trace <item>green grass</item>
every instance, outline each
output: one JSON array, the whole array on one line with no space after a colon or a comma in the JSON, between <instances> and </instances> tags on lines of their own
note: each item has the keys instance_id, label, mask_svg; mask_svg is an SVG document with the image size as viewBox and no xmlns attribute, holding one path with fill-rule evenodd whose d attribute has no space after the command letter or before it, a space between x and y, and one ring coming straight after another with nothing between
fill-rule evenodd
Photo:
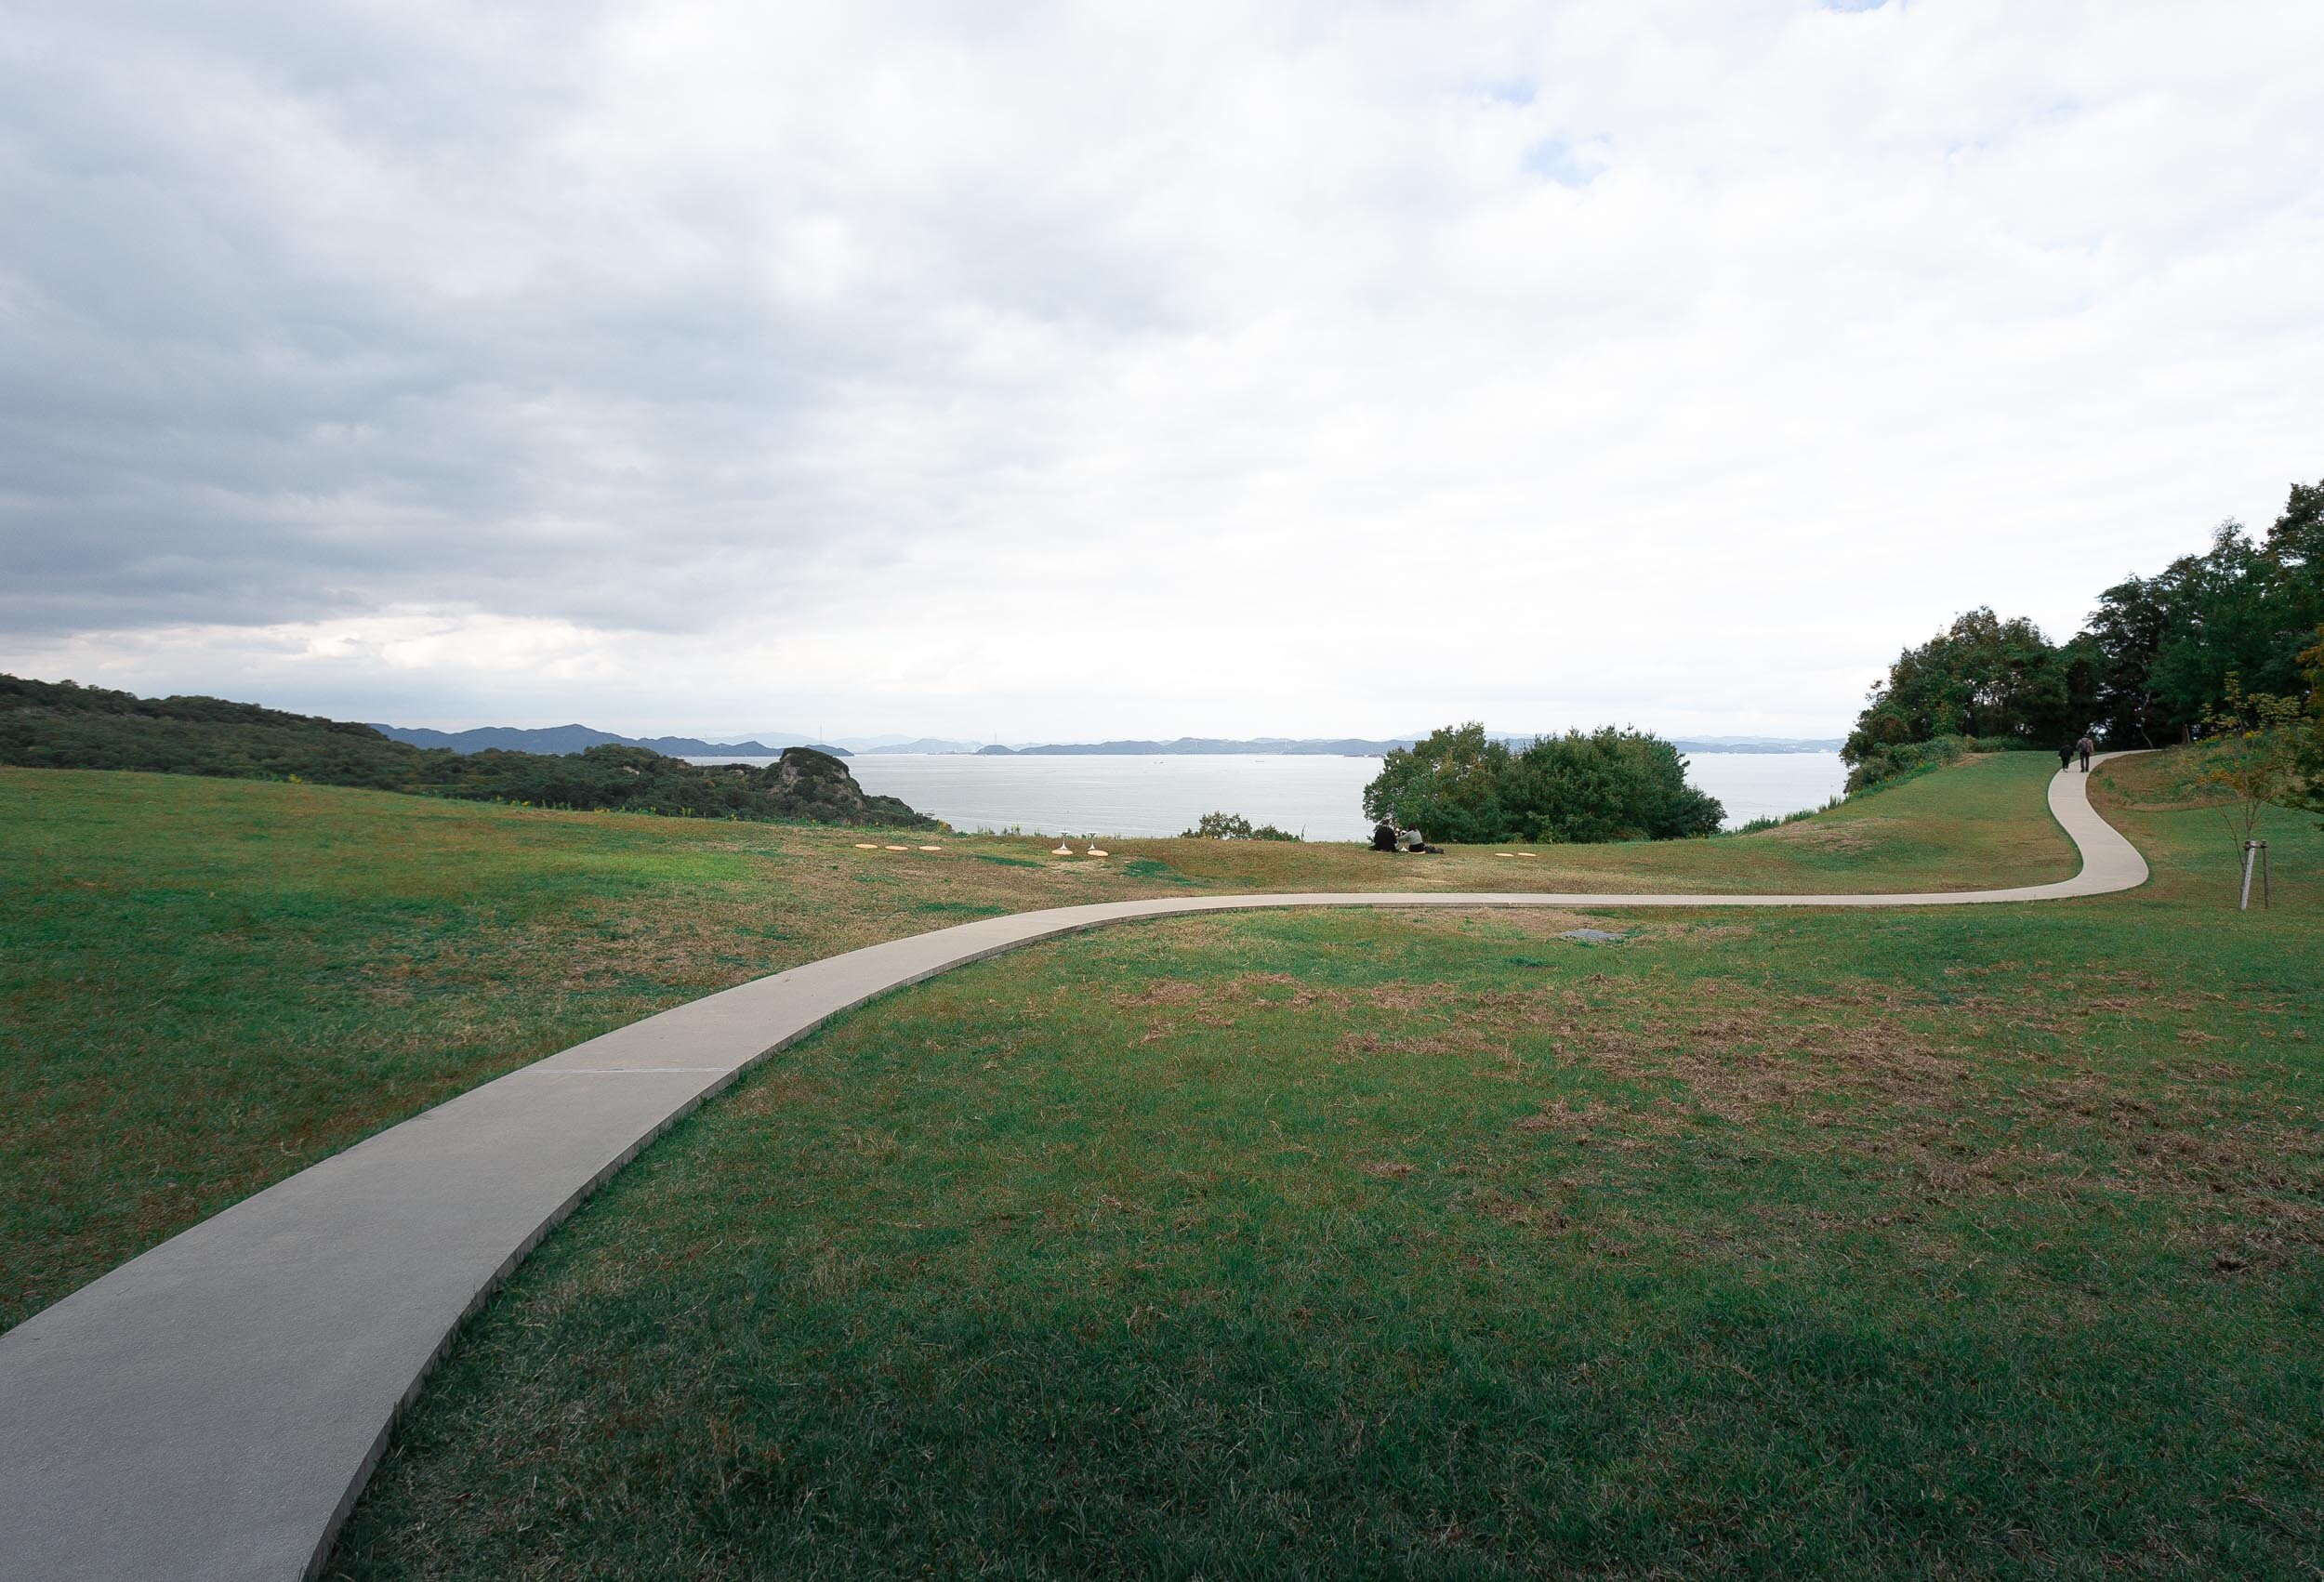
<instances>
[{"instance_id":1,"label":"green grass","mask_svg":"<svg viewBox=\"0 0 2324 1582\"><path fill-rule=\"evenodd\" d=\"M1466 850L1430 860L1381 857L1354 847L1253 842L1115 841L1110 864L1052 859L1039 837L945 839L942 853L886 851L895 835L844 829L541 811L304 785L125 773L0 769L0 1329L186 1226L366 1135L491 1076L669 1005L836 952L998 911L1201 890L1575 888L1844 889L1873 882L1974 885L2066 873L2069 849L2045 819L2024 815L2038 781L2000 761L1962 771L1941 797L1899 792L1868 816L1847 811L1750 839L1544 850L1532 860Z\"/></svg>"},{"instance_id":2,"label":"green grass","mask_svg":"<svg viewBox=\"0 0 2324 1582\"><path fill-rule=\"evenodd\" d=\"M2156 867L2149 888L2088 902L1894 914L1262 914L1142 924L1018 952L892 996L786 1051L647 1153L551 1239L462 1338L396 1438L329 1569L348 1576L1352 1575L2314 1576L2324 1545L2323 842L2306 818L2275 820L2276 909L2234 914L2232 847L2168 758L2102 774L2101 796ZM2040 777L1979 764L1884 790L1880 814L2013 792L2017 827ZM1633 937L1593 948L1554 938L1585 919ZM1820 835L1794 862L1843 859L1849 839Z\"/></svg>"}]
</instances>

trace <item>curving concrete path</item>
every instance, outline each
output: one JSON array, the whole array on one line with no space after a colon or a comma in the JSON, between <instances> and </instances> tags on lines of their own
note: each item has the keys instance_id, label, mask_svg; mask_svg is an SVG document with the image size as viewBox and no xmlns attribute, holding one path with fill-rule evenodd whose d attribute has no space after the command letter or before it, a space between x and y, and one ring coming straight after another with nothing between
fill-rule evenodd
<instances>
[{"instance_id":1,"label":"curving concrete path","mask_svg":"<svg viewBox=\"0 0 2324 1582\"><path fill-rule=\"evenodd\" d=\"M1909 907L2055 900L2133 889L2148 877L2144 859L2088 805L2085 775L2053 778L2048 806L2083 856L2080 873L2060 883L1979 891L1832 895L1422 893L1276 894L1161 899L1075 906L983 920L829 957L692 1002L587 1042L464 1094L277 1183L125 1264L0 1337L0 1575L31 1578L294 1578L313 1575L376 1462L393 1420L461 1323L558 1221L649 1141L759 1059L871 997L1030 942L1127 919L1202 912L1309 906Z\"/></svg>"}]
</instances>

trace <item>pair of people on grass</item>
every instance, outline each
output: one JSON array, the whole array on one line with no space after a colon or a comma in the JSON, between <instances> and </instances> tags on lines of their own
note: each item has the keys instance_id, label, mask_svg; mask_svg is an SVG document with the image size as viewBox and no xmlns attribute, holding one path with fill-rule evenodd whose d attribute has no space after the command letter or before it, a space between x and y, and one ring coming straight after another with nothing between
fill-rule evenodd
<instances>
[{"instance_id":1,"label":"pair of people on grass","mask_svg":"<svg viewBox=\"0 0 2324 1582\"><path fill-rule=\"evenodd\" d=\"M1375 827L1372 839L1372 850L1379 851L1394 852L1402 850L1413 852L1441 853L1441 849L1426 844L1419 831L1401 831L1392 820L1382 820Z\"/></svg>"}]
</instances>

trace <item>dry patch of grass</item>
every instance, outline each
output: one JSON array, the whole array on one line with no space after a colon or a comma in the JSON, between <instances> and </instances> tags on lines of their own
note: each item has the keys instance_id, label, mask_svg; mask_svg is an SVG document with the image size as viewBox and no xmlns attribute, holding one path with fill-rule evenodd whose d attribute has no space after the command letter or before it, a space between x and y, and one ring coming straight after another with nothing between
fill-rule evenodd
<instances>
[{"instance_id":1,"label":"dry patch of grass","mask_svg":"<svg viewBox=\"0 0 2324 1582\"><path fill-rule=\"evenodd\" d=\"M1802 846L1836 853L1857 853L1873 848L1881 838L1883 822L1876 817L1845 822L1805 820L1757 832L1747 838L1780 845Z\"/></svg>"},{"instance_id":2,"label":"dry patch of grass","mask_svg":"<svg viewBox=\"0 0 2324 1582\"><path fill-rule=\"evenodd\" d=\"M1392 914L1404 927L1418 932L1449 934L1472 938L1512 941L1543 941L1578 928L1627 929L1636 926L1627 922L1611 926L1604 916L1551 908L1468 907L1433 907L1394 910Z\"/></svg>"}]
</instances>

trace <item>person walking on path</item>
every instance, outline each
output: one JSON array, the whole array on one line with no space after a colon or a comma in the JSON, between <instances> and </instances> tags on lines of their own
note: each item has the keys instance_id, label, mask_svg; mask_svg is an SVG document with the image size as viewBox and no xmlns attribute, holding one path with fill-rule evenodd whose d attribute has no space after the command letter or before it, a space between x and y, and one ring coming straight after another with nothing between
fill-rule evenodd
<instances>
[{"instance_id":1,"label":"person walking on path","mask_svg":"<svg viewBox=\"0 0 2324 1582\"><path fill-rule=\"evenodd\" d=\"M2080 756L2080 767L2083 773L2088 774L2092 757L2096 748L2096 745L2091 736L2084 734L2075 745Z\"/></svg>"},{"instance_id":2,"label":"person walking on path","mask_svg":"<svg viewBox=\"0 0 2324 1582\"><path fill-rule=\"evenodd\" d=\"M2067 772L2071 767L2077 749L2076 744L2069 742L2062 744L2056 750L2060 760L2060 772Z\"/></svg>"}]
</instances>

